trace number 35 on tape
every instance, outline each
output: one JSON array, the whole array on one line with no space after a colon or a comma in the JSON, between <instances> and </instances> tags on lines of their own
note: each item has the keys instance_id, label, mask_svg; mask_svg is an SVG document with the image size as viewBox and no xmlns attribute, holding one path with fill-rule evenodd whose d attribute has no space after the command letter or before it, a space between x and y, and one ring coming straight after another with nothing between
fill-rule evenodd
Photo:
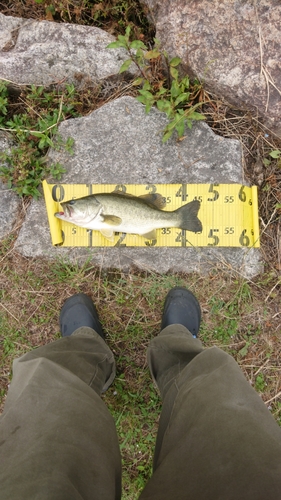
<instances>
[{"instance_id":1,"label":"number 35 on tape","mask_svg":"<svg viewBox=\"0 0 281 500\"><path fill-rule=\"evenodd\" d=\"M160 184L137 185L127 184L78 184L74 185L58 184L49 185L44 181L43 186L53 245L71 246L104 247L118 246L193 247L259 247L259 232L257 186L250 187L237 184ZM202 224L202 232L195 233L177 228L165 228L157 230L157 238L153 240L148 240L137 235L116 233L113 242L103 237L99 231L88 230L58 219L54 217L54 213L61 210L60 202L69 200L97 193L114 191L115 190L138 196L149 193L159 193L165 198L166 206L164 210L171 211L194 200L201 201L198 216Z\"/></svg>"}]
</instances>

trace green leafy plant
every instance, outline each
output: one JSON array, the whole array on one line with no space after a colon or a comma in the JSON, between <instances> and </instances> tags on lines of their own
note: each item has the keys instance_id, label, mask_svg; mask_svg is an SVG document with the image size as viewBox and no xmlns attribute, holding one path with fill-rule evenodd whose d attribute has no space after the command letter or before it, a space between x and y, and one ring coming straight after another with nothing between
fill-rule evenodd
<instances>
[{"instance_id":1,"label":"green leafy plant","mask_svg":"<svg viewBox=\"0 0 281 500\"><path fill-rule=\"evenodd\" d=\"M262 392L265 390L266 384L265 378L263 374L264 373L260 373L256 376L255 383L255 387L257 391Z\"/></svg>"},{"instance_id":2,"label":"green leafy plant","mask_svg":"<svg viewBox=\"0 0 281 500\"><path fill-rule=\"evenodd\" d=\"M268 154L274 159L281 159L281 150L277 150L279 149L275 150L273 150Z\"/></svg>"},{"instance_id":3,"label":"green leafy plant","mask_svg":"<svg viewBox=\"0 0 281 500\"><path fill-rule=\"evenodd\" d=\"M0 125L3 123L7 114L8 95L8 91L6 86L4 82L2 81L0 81ZM2 113L2 117L1 115Z\"/></svg>"},{"instance_id":4,"label":"green leafy plant","mask_svg":"<svg viewBox=\"0 0 281 500\"><path fill-rule=\"evenodd\" d=\"M155 45L152 50L148 50L147 46L140 40L136 40L130 41L131 28L128 25L125 35L119 35L117 41L111 43L106 47L111 48L123 48L127 50L129 57L122 65L119 71L121 73L127 71L133 63L136 65L139 72L139 77L135 80L134 84L140 87L139 92L138 100L145 105L145 109L148 114L152 106L156 105L160 111L165 112L170 121L164 130L163 137L163 142L167 141L176 129L179 139L184 135L185 125L191 128L193 120L205 120L204 115L196 111L198 107L202 106L202 102L193 103L201 90L201 86L197 80L192 85L188 76L181 77L178 68L181 62L180 57L175 57L169 60L166 51L162 53L159 47L159 41L155 39Z\"/></svg>"},{"instance_id":5,"label":"green leafy plant","mask_svg":"<svg viewBox=\"0 0 281 500\"><path fill-rule=\"evenodd\" d=\"M42 86L37 87L33 85L25 91L23 101L25 105L19 106L17 113L12 115L13 103L9 101L9 94L7 85L3 80L0 84L0 110L2 114L0 118L0 129L9 132L13 140L13 144L10 149L0 154L0 176L7 186L21 196L31 196L37 198L41 195L38 188L43 178L49 175L59 180L64 170L60 164L47 165L45 158L46 153L49 147L57 149L63 146L70 152L73 144L73 139L69 138L64 142L58 133L58 126L61 121L71 116L77 116L75 109L75 89L73 85L68 85L61 91L47 90Z\"/></svg>"},{"instance_id":6,"label":"green leafy plant","mask_svg":"<svg viewBox=\"0 0 281 500\"><path fill-rule=\"evenodd\" d=\"M269 153L270 158L265 158L264 157L263 162L265 166L269 166L271 164L272 160L277 160L277 164L280 168L281 166L281 150L277 149L273 150L272 149Z\"/></svg>"}]
</instances>

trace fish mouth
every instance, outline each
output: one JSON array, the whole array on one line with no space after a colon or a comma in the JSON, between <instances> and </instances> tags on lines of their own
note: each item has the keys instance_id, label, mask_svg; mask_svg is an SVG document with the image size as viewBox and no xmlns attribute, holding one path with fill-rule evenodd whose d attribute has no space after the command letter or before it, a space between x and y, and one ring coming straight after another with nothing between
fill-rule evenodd
<instances>
[{"instance_id":1,"label":"fish mouth","mask_svg":"<svg viewBox=\"0 0 281 500\"><path fill-rule=\"evenodd\" d=\"M70 218L72 218L74 211L71 207L66 204L62 204L64 211L57 212L55 215L62 216Z\"/></svg>"},{"instance_id":2,"label":"fish mouth","mask_svg":"<svg viewBox=\"0 0 281 500\"><path fill-rule=\"evenodd\" d=\"M64 215L70 218L72 217L74 211L69 205L65 204L65 206L63 203Z\"/></svg>"}]
</instances>

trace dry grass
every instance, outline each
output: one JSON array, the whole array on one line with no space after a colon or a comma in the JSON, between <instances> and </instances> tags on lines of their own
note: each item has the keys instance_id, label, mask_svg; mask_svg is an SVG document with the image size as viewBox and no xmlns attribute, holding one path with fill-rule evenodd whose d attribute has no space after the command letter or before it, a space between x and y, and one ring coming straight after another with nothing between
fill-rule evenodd
<instances>
[{"instance_id":1,"label":"dry grass","mask_svg":"<svg viewBox=\"0 0 281 500\"><path fill-rule=\"evenodd\" d=\"M155 32L153 24L150 24L146 16L148 9L138 0L43 0L18 0L14 1L4 0L0 0L0 11L5 15L39 20L43 20L91 26L96 26L107 31L113 35L124 34L126 27L130 25L136 38L141 38L145 41L152 40Z\"/></svg>"},{"instance_id":2,"label":"dry grass","mask_svg":"<svg viewBox=\"0 0 281 500\"><path fill-rule=\"evenodd\" d=\"M161 275L136 271L126 274L116 271L106 272L87 263L83 268L64 262L52 262L41 259L24 258L13 250L16 232L0 244L0 281L1 369L0 386L3 406L11 375L12 362L14 358L36 347L53 341L60 336L58 322L60 309L66 298L79 291L86 293L94 299L107 336L107 341L115 355L118 371L114 383L103 397L116 422L123 462L123 498L129 500L136 498L151 474L153 452L161 408L161 403L151 381L146 362L146 350L150 339L159 333L161 321L161 315L164 299L169 289L176 285L187 286L198 297L202 310L201 339L205 348L215 345L230 353L238 362L248 380L259 393L276 420L281 426L281 343L280 278L268 267L266 273L249 282L230 272L214 271L207 277L191 274Z\"/></svg>"},{"instance_id":3,"label":"dry grass","mask_svg":"<svg viewBox=\"0 0 281 500\"><path fill-rule=\"evenodd\" d=\"M266 382L262 392L265 401L272 400L273 404L281 399L277 395L280 390L280 352L281 344L280 331L281 327L280 292L281 280L276 278L276 273L268 269L266 273L251 281L246 281L229 272L215 271L208 278L195 275L162 275L134 272L127 275L117 272L106 273L88 264L81 268L64 262L51 262L40 259L28 259L21 256L13 250L13 238L1 244L1 261L0 288L2 292L0 311L2 322L3 363L2 368L2 389L4 395L10 378L10 367L13 358L32 348L52 341L59 336L58 319L60 308L68 296L79 291L89 294L95 302L108 335L109 343L118 358L125 361L120 364L136 390L136 380L132 370L135 365L142 369L145 367L145 352L149 339L159 332L162 306L167 291L178 283L188 287L198 296L203 312L203 322L201 330L201 337L205 346L216 345L232 353L253 384L257 373L263 373Z\"/></svg>"},{"instance_id":4,"label":"dry grass","mask_svg":"<svg viewBox=\"0 0 281 500\"><path fill-rule=\"evenodd\" d=\"M280 138L271 133L259 120L258 116L254 116L251 112L235 108L203 90L201 98L205 103L203 109L207 122L214 132L225 137L239 140L242 145L243 153L243 164L245 181L252 185L258 185L260 226L261 236L261 251L265 261L271 269L276 271L277 277L281 270L281 209L275 206L281 203L281 160L273 160L269 155L272 150L281 149L281 142Z\"/></svg>"}]
</instances>

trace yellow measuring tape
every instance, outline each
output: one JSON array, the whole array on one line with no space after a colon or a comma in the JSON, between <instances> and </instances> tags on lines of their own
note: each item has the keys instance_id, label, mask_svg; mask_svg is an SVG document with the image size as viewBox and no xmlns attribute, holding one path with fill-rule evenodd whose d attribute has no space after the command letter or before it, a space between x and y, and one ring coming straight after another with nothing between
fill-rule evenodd
<instances>
[{"instance_id":1,"label":"yellow measuring tape","mask_svg":"<svg viewBox=\"0 0 281 500\"><path fill-rule=\"evenodd\" d=\"M45 180L43 183L44 193L53 245L59 245L67 247L110 247L114 246L141 247L147 246L166 247L259 247L259 232L257 186L249 187L238 184L151 184L147 185L115 184L77 184L73 185L59 184L48 184ZM166 228L157 230L157 240L149 240L137 235L116 233L112 243L97 231L88 230L58 219L53 215L61 210L60 202L82 197L101 192L112 192L116 189L137 196L149 193L160 193L166 200L165 211L172 211L195 199L201 202L198 217L202 223L203 229L201 233L196 233L176 228Z\"/></svg>"}]
</instances>

